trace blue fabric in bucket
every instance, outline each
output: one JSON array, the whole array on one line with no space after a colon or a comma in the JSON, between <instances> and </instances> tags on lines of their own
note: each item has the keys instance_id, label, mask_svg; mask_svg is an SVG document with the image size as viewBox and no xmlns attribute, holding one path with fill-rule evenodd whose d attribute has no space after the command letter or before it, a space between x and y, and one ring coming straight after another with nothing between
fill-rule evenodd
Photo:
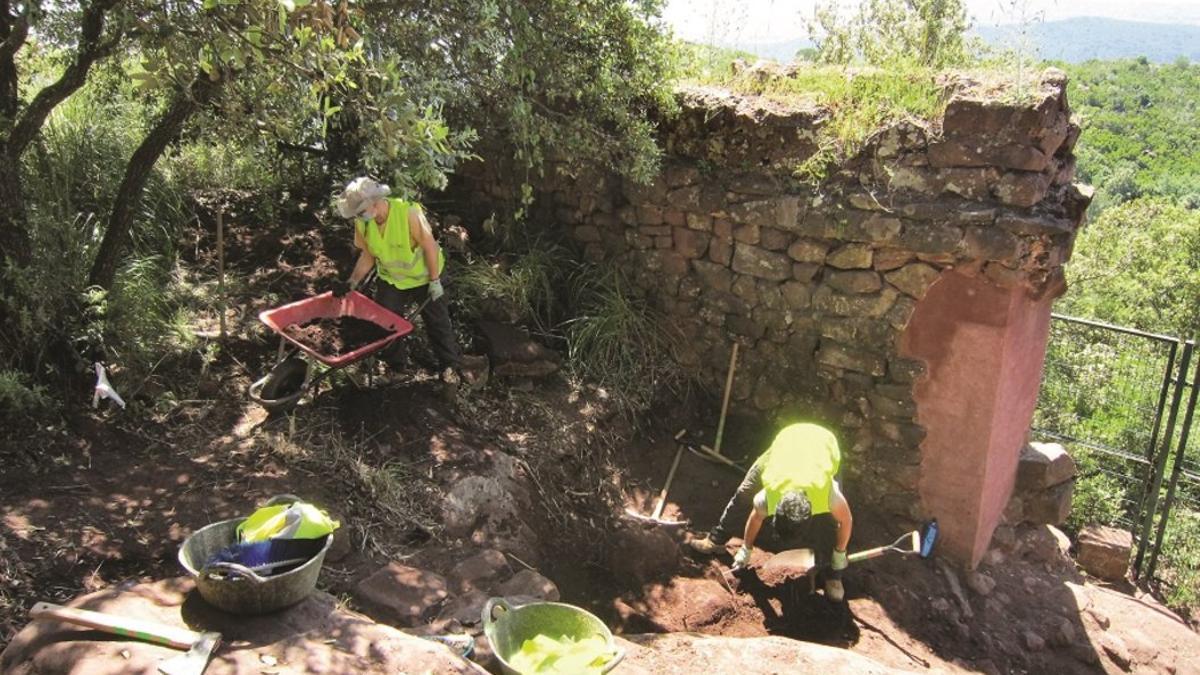
<instances>
[{"instance_id":1,"label":"blue fabric in bucket","mask_svg":"<svg viewBox=\"0 0 1200 675\"><path fill-rule=\"evenodd\" d=\"M282 573L302 565L323 549L326 537L310 539L272 539L264 541L237 543L220 550L206 561L206 565L223 562L240 564L263 576Z\"/></svg>"}]
</instances>

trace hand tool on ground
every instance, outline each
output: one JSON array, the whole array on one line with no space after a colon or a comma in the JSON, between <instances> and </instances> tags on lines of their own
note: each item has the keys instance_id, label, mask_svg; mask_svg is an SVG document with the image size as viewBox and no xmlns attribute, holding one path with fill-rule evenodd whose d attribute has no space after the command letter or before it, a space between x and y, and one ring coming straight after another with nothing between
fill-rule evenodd
<instances>
[{"instance_id":1,"label":"hand tool on ground","mask_svg":"<svg viewBox=\"0 0 1200 675\"><path fill-rule=\"evenodd\" d=\"M744 473L746 469L729 458L720 453L721 444L723 439L724 427L727 416L728 408L736 366L739 344L734 342L731 353L730 363L725 386L721 411L713 448L703 444L696 446L689 445L689 449L702 458L711 461L719 462Z\"/></svg>"},{"instance_id":2,"label":"hand tool on ground","mask_svg":"<svg viewBox=\"0 0 1200 675\"><path fill-rule=\"evenodd\" d=\"M806 578L810 593L815 587L817 567L814 549L798 548L786 550L774 555L760 566L762 574L760 576L766 586L776 586L794 579ZM890 544L854 553L848 556L848 561L852 563L879 557L889 553L898 553L904 556L918 556L926 559L932 554L938 535L937 519L925 524L922 528L902 535ZM736 567L731 568L731 573L738 573L744 568Z\"/></svg>"},{"instance_id":3,"label":"hand tool on ground","mask_svg":"<svg viewBox=\"0 0 1200 675\"><path fill-rule=\"evenodd\" d=\"M190 630L143 620L120 617L93 611L70 608L50 603L38 602L30 611L30 616L37 620L56 620L87 627L106 632L177 649L187 650L185 654L167 659L159 663L158 670L166 675L202 675L212 654L220 644L221 634L214 632L198 633Z\"/></svg>"},{"instance_id":4,"label":"hand tool on ground","mask_svg":"<svg viewBox=\"0 0 1200 675\"><path fill-rule=\"evenodd\" d=\"M684 446L681 441L687 430L682 428L674 437L677 448L674 459L663 487L659 495L658 501L654 510L650 516L644 516L631 509L626 509L626 515L634 519L644 522L648 522L660 525L675 526L687 525L689 521L679 521L665 520L661 518L666 502L666 498L680 461Z\"/></svg>"}]
</instances>

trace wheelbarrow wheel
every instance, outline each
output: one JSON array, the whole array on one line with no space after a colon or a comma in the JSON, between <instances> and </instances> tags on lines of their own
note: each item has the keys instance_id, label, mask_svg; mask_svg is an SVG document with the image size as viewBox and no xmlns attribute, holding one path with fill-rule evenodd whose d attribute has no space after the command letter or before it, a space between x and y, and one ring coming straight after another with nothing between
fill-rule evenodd
<instances>
[{"instance_id":1,"label":"wheelbarrow wheel","mask_svg":"<svg viewBox=\"0 0 1200 675\"><path fill-rule=\"evenodd\" d=\"M308 367L307 361L298 356L292 356L282 361L272 369L264 379L258 395L261 404L271 412L286 412L295 406L302 394Z\"/></svg>"}]
</instances>

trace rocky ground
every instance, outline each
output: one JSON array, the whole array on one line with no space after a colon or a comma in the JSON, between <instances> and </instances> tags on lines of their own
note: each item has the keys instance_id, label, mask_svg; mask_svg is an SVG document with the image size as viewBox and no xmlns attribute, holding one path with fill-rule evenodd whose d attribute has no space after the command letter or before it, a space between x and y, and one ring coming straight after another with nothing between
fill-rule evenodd
<instances>
[{"instance_id":1,"label":"rocky ground","mask_svg":"<svg viewBox=\"0 0 1200 675\"><path fill-rule=\"evenodd\" d=\"M233 232L245 255L230 255L230 264L248 279L230 337L213 366L159 376L196 378L195 396L138 418L114 409L90 410L80 400L62 424L8 433L0 450L0 640L28 647L29 634L15 639L34 600L68 601L86 592L112 602L126 581L178 583L177 548L189 533L211 522L244 514L274 494L293 493L325 506L342 522L318 586L327 593L312 600L386 625L341 618L368 632L394 626L410 633L478 632L482 604L494 595L557 599L588 608L628 640L624 672L689 672L700 659L718 671L785 672L798 663L833 671L1131 672L1200 672L1200 638L1183 621L1132 586L1099 584L1076 571L1064 537L1047 527L1002 527L978 572L965 575L940 561L886 557L855 565L847 576L848 602L836 606L822 597L743 581L735 591L722 577L729 556L707 559L688 554L682 542L712 524L740 476L685 452L663 517L691 521L691 528L648 526L620 517L626 508L649 514L675 455L674 432L683 427L705 436L714 430L708 407L690 400L665 407L636 429L616 413L606 392L568 380L544 350L520 347L524 336L490 326L472 348L493 351L495 376L483 388L448 397L432 373L416 365L397 376L378 365L373 380L337 378L291 418L274 418L244 399L244 388L273 358L275 341L253 318L272 301L302 296L334 266L317 234L302 229L271 233ZM855 550L889 542L900 533L856 504ZM762 448L765 431L747 420L730 420L726 450L736 456ZM111 378L132 402L151 403L162 382L123 382L118 367ZM165 620L187 616L171 600L145 611ZM287 661L289 651L258 651L250 657ZM337 658L362 657L353 647L333 645ZM225 672L248 672L230 651ZM537 361L499 355L537 354ZM486 640L478 640L486 664Z\"/></svg>"}]
</instances>

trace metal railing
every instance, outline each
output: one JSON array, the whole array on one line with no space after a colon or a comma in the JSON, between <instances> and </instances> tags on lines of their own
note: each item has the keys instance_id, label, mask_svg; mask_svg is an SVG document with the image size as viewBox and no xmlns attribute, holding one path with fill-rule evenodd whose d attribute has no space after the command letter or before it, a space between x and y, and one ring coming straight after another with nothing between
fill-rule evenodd
<instances>
[{"instance_id":1,"label":"metal railing","mask_svg":"<svg viewBox=\"0 0 1200 675\"><path fill-rule=\"evenodd\" d=\"M1099 504L1100 508L1116 507L1111 519L1132 532L1138 547L1133 569L1139 577L1153 577L1173 506L1200 511L1200 452L1190 448L1200 444L1200 430L1190 433L1200 420L1195 416L1200 363L1192 376L1196 342L1058 314L1053 316L1042 384L1033 429L1036 436L1065 444L1080 463L1081 479L1103 481L1105 494L1114 496L1116 504Z\"/></svg>"}]
</instances>

